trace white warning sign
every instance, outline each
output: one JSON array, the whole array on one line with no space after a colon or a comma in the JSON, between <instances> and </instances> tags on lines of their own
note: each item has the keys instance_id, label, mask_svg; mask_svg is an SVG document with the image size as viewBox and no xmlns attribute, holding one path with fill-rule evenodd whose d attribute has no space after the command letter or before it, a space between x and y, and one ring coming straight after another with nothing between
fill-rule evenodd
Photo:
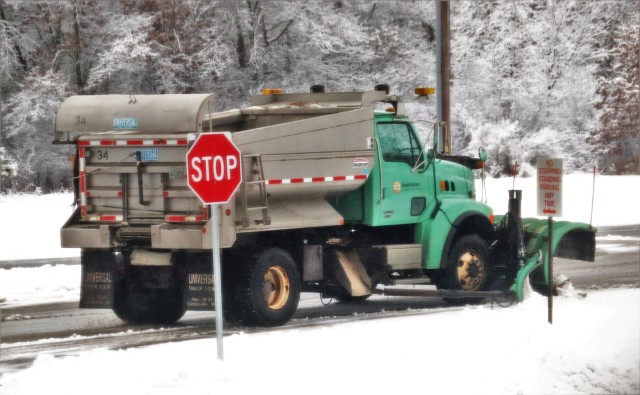
<instances>
[{"instance_id":1,"label":"white warning sign","mask_svg":"<svg viewBox=\"0 0 640 395\"><path fill-rule=\"evenodd\" d=\"M537 214L540 216L557 217L562 216L562 189L563 167L563 160L555 158L546 158L542 157L537 159L537 204L538 210Z\"/></svg>"}]
</instances>

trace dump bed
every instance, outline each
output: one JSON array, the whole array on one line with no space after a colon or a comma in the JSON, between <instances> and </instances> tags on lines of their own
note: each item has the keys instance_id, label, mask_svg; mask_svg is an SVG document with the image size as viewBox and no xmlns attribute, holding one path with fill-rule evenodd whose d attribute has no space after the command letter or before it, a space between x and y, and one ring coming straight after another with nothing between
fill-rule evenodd
<instances>
[{"instance_id":1,"label":"dump bed","mask_svg":"<svg viewBox=\"0 0 640 395\"><path fill-rule=\"evenodd\" d=\"M375 162L373 108L369 106L373 99L385 97L380 92L370 93L344 97L331 103L313 99L325 96L296 95L294 102L285 101L287 95L274 95L278 100L260 97L252 107L217 113L208 112L212 95L185 95L133 96L121 95L72 97L63 103L56 118L56 141L61 142L76 141L78 150L77 178L79 210L76 219L69 224L116 225L116 235L110 227L110 236L119 239L148 239L156 248L179 248L167 236L175 237L177 228L190 226L197 231L209 218L208 208L189 189L186 178L186 151L197 133L211 131L230 131L243 156L244 182L229 206L232 219L226 218L223 227L235 227L231 233L335 225L343 223L341 215L326 201L326 197L342 194L362 186ZM204 248L204 243L191 243L190 248Z\"/></svg>"}]
</instances>

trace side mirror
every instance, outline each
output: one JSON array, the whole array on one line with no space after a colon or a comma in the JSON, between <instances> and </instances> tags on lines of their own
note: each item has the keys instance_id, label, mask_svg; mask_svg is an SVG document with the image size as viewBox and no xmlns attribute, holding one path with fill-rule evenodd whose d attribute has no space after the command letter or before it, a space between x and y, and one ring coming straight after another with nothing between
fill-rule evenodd
<instances>
[{"instance_id":1,"label":"side mirror","mask_svg":"<svg viewBox=\"0 0 640 395\"><path fill-rule=\"evenodd\" d=\"M487 158L487 154L486 150L482 147L480 147L478 151L478 155L479 159L483 162L486 162Z\"/></svg>"}]
</instances>

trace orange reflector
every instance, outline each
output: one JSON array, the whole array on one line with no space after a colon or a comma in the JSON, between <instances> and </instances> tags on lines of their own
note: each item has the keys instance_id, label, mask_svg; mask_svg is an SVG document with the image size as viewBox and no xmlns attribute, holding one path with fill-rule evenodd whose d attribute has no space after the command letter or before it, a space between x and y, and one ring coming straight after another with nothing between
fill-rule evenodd
<instances>
[{"instance_id":1,"label":"orange reflector","mask_svg":"<svg viewBox=\"0 0 640 395\"><path fill-rule=\"evenodd\" d=\"M495 220L494 214L492 212L489 216L489 221L492 223L490 224L494 224Z\"/></svg>"},{"instance_id":2,"label":"orange reflector","mask_svg":"<svg viewBox=\"0 0 640 395\"><path fill-rule=\"evenodd\" d=\"M283 90L278 88L266 88L262 90L262 94L266 95L275 94L282 94L283 92Z\"/></svg>"},{"instance_id":3,"label":"orange reflector","mask_svg":"<svg viewBox=\"0 0 640 395\"><path fill-rule=\"evenodd\" d=\"M445 191L446 187L445 180L442 180L441 178L440 183L440 187L441 191Z\"/></svg>"},{"instance_id":4,"label":"orange reflector","mask_svg":"<svg viewBox=\"0 0 640 395\"><path fill-rule=\"evenodd\" d=\"M388 107L384 110L387 112L394 112L396 111L395 107Z\"/></svg>"},{"instance_id":5,"label":"orange reflector","mask_svg":"<svg viewBox=\"0 0 640 395\"><path fill-rule=\"evenodd\" d=\"M414 91L416 95L423 96L434 95L436 91L437 90L433 87L419 87L414 89L416 90Z\"/></svg>"}]
</instances>

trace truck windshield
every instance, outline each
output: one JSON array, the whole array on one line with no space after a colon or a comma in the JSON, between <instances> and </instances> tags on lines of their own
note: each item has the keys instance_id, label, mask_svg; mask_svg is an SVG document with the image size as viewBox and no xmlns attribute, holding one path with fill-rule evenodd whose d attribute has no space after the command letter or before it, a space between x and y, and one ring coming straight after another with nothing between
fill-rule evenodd
<instances>
[{"instance_id":1,"label":"truck windshield","mask_svg":"<svg viewBox=\"0 0 640 395\"><path fill-rule=\"evenodd\" d=\"M383 159L388 162L406 162L410 167L414 165L419 156L421 148L413 132L407 123L393 122L377 124Z\"/></svg>"}]
</instances>

